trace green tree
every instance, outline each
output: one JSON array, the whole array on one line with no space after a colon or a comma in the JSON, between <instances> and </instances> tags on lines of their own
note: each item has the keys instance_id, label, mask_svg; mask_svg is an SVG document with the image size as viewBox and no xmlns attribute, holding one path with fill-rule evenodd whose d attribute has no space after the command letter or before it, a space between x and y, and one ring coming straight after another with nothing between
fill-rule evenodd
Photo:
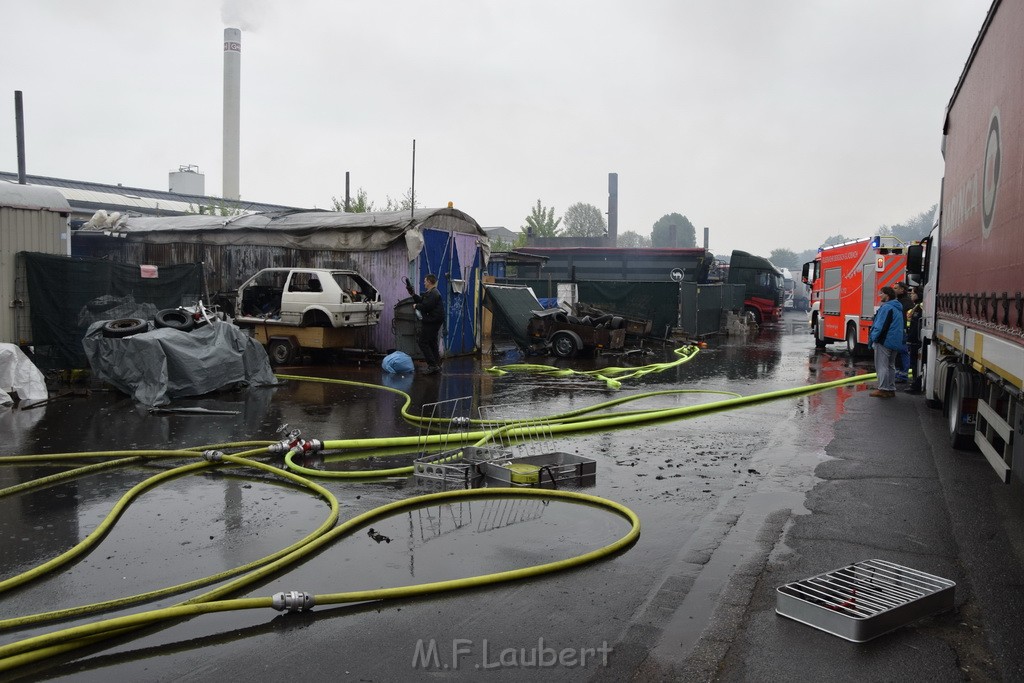
<instances>
[{"instance_id":1,"label":"green tree","mask_svg":"<svg viewBox=\"0 0 1024 683\"><path fill-rule=\"evenodd\" d=\"M778 248L770 251L769 259L773 264L779 268L786 268L792 270L800 270L799 257L795 252L789 249L782 248Z\"/></svg>"},{"instance_id":2,"label":"green tree","mask_svg":"<svg viewBox=\"0 0 1024 683\"><path fill-rule=\"evenodd\" d=\"M386 196L386 202L383 211L409 211L413 206L413 191L410 186L405 192L401 198L393 199L390 195ZM421 206L421 202L416 202L416 206Z\"/></svg>"},{"instance_id":3,"label":"green tree","mask_svg":"<svg viewBox=\"0 0 1024 683\"><path fill-rule=\"evenodd\" d=\"M563 218L554 219L555 208L553 207L547 209L541 205L541 199L538 199L535 206L531 209L531 213L526 218L526 225L521 228L523 234L538 237L555 237L558 233L558 227Z\"/></svg>"},{"instance_id":4,"label":"green tree","mask_svg":"<svg viewBox=\"0 0 1024 683\"><path fill-rule=\"evenodd\" d=\"M349 206L347 210L344 205L344 200L333 196L332 197L333 210L337 212L365 213L374 211L374 203L368 200L368 195L365 189L361 187L357 190L355 198L350 198Z\"/></svg>"},{"instance_id":5,"label":"green tree","mask_svg":"<svg viewBox=\"0 0 1024 683\"><path fill-rule=\"evenodd\" d=\"M923 239L931 231L934 215L937 205L933 205L930 209L924 211L909 219L905 223L888 226L883 225L878 229L878 234L891 235L908 244Z\"/></svg>"},{"instance_id":6,"label":"green tree","mask_svg":"<svg viewBox=\"0 0 1024 683\"><path fill-rule=\"evenodd\" d=\"M603 214L599 208L591 204L578 202L568 207L564 215L563 235L571 237L602 237L607 233L607 227Z\"/></svg>"},{"instance_id":7,"label":"green tree","mask_svg":"<svg viewBox=\"0 0 1024 683\"><path fill-rule=\"evenodd\" d=\"M651 238L631 230L622 233L617 236L617 246L625 248L647 248L651 247Z\"/></svg>"},{"instance_id":8,"label":"green tree","mask_svg":"<svg viewBox=\"0 0 1024 683\"><path fill-rule=\"evenodd\" d=\"M696 235L695 228L687 217L678 213L671 213L663 216L653 225L651 237L652 247L668 247L691 248L696 246Z\"/></svg>"}]
</instances>

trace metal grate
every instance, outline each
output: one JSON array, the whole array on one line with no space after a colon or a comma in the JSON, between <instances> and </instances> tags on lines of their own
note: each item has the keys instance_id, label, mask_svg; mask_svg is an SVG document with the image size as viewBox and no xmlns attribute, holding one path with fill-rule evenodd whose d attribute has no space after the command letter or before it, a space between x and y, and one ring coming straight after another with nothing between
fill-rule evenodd
<instances>
[{"instance_id":1,"label":"metal grate","mask_svg":"<svg viewBox=\"0 0 1024 683\"><path fill-rule=\"evenodd\" d=\"M787 617L853 642L864 642L929 615L953 608L955 582L883 560L874 559L857 563L803 580L783 585L777 589L777 614Z\"/></svg>"}]
</instances>

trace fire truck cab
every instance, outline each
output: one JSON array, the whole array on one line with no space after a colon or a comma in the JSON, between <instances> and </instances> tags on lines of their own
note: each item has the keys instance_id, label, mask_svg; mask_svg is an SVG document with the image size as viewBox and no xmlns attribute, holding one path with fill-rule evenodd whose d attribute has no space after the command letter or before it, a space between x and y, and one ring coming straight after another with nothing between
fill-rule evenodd
<instances>
[{"instance_id":1,"label":"fire truck cab","mask_svg":"<svg viewBox=\"0 0 1024 683\"><path fill-rule=\"evenodd\" d=\"M904 246L897 238L890 236L877 236L821 248L817 257L803 266L802 279L811 289L811 304L810 325L819 349L829 343L845 341L848 350L852 355L866 352L871 321L880 303L879 290L884 286L891 286L906 276L906 255Z\"/></svg>"}]
</instances>

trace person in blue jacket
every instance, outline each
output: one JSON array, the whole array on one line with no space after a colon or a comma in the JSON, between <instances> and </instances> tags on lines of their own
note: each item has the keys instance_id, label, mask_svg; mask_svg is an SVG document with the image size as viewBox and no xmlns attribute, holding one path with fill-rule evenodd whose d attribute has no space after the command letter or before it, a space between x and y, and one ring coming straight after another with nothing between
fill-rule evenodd
<instances>
[{"instance_id":1,"label":"person in blue jacket","mask_svg":"<svg viewBox=\"0 0 1024 683\"><path fill-rule=\"evenodd\" d=\"M880 294L881 304L873 319L869 334L869 346L874 349L875 366L878 379L878 388L869 395L875 397L891 398L895 396L895 365L896 357L904 343L905 327L902 307L897 299L895 291L891 286L881 287Z\"/></svg>"}]
</instances>

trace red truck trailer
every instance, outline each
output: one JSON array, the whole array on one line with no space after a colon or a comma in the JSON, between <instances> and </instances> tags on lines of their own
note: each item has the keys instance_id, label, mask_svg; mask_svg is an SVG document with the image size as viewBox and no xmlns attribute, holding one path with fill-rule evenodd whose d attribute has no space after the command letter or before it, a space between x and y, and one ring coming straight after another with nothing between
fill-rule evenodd
<instances>
[{"instance_id":1,"label":"red truck trailer","mask_svg":"<svg viewBox=\"0 0 1024 683\"><path fill-rule=\"evenodd\" d=\"M877 236L822 248L814 260L803 265L802 281L811 287L811 304L810 325L819 348L833 342L845 342L850 354L865 352L872 318L880 303L879 290L884 286L891 286L904 278L907 259L903 243L891 236Z\"/></svg>"},{"instance_id":2,"label":"red truck trailer","mask_svg":"<svg viewBox=\"0 0 1024 683\"><path fill-rule=\"evenodd\" d=\"M924 375L926 400L944 410L949 438L955 447L978 447L1005 483L1013 476L1024 480L1024 312L1024 83L1024 2L994 1L949 102L943 128L944 175L938 222L925 244L911 249L908 269L924 275Z\"/></svg>"}]
</instances>

